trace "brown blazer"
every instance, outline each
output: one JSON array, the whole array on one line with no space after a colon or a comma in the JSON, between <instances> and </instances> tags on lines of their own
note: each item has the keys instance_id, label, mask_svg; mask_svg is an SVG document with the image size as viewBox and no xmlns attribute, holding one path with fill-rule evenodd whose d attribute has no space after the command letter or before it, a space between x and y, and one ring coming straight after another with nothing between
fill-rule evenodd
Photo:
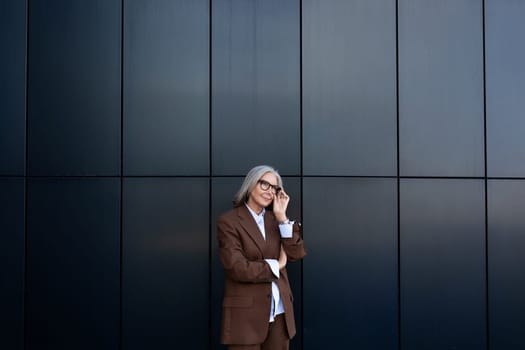
<instances>
[{"instance_id":1,"label":"brown blazer","mask_svg":"<svg viewBox=\"0 0 525 350\"><path fill-rule=\"evenodd\" d=\"M222 215L217 222L217 235L220 257L225 273L225 281L222 318L221 340L222 344L260 344L264 342L268 331L271 302L271 281L277 281L285 311L285 319L289 337L292 338L296 332L293 308L293 298L288 279L286 268L280 271L280 278L277 280L265 259L279 259L281 242L287 254L288 262L301 259L306 255L301 234L300 224L295 223L293 229L293 238L281 239L278 224L272 211L267 210L264 217L266 241L263 237L256 223L248 209L243 205Z\"/></svg>"}]
</instances>

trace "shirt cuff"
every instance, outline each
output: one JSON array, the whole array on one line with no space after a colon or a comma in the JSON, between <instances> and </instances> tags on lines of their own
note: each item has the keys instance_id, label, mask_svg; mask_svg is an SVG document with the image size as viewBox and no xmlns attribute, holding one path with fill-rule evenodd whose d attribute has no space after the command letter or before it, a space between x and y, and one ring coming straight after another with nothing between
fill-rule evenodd
<instances>
[{"instance_id":1,"label":"shirt cuff","mask_svg":"<svg viewBox=\"0 0 525 350\"><path fill-rule=\"evenodd\" d=\"M278 278L280 277L279 266L278 260L274 259L265 259L265 260L269 265L271 269L273 274Z\"/></svg>"},{"instance_id":2,"label":"shirt cuff","mask_svg":"<svg viewBox=\"0 0 525 350\"><path fill-rule=\"evenodd\" d=\"M291 222L284 224L280 224L279 226L281 238L292 238L293 236L293 226L294 222L293 221L289 221Z\"/></svg>"}]
</instances>

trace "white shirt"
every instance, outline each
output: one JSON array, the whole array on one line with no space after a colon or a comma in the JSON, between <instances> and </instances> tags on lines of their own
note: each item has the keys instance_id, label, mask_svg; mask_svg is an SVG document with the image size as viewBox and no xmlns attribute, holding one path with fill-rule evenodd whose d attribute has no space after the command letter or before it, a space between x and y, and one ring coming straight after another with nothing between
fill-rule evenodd
<instances>
[{"instance_id":1,"label":"white shirt","mask_svg":"<svg viewBox=\"0 0 525 350\"><path fill-rule=\"evenodd\" d=\"M284 307L281 299L279 290L278 286L276 282L272 281L272 299L269 322L273 322L276 316L280 314L284 313ZM264 208L260 214L256 214L249 206L245 204L248 209L252 215L264 239L266 240L266 237L264 223L264 218L265 210ZM281 238L291 238L293 235L293 222L290 222L286 224L280 224L279 226ZM264 259L269 265L273 274L278 278L280 278L280 276L278 260L274 259Z\"/></svg>"}]
</instances>

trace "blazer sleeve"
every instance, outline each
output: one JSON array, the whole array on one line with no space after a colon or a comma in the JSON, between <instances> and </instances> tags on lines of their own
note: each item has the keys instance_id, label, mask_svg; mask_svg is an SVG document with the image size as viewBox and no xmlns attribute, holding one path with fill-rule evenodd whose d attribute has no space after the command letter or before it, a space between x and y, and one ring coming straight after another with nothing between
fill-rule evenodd
<instances>
[{"instance_id":1,"label":"blazer sleeve","mask_svg":"<svg viewBox=\"0 0 525 350\"><path fill-rule=\"evenodd\" d=\"M304 242L302 238L302 228L300 223L294 223L292 233L293 231L292 238L281 238L282 243L285 251L287 255L287 259L290 261L296 261L301 259L306 255L306 251L304 246Z\"/></svg>"},{"instance_id":2,"label":"blazer sleeve","mask_svg":"<svg viewBox=\"0 0 525 350\"><path fill-rule=\"evenodd\" d=\"M232 222L223 218L219 218L217 225L217 236L219 247L219 256L225 272L228 277L233 280L238 282L253 283L268 283L276 279L271 270L269 265L264 259L254 260L247 259L244 252L238 230L232 224Z\"/></svg>"}]
</instances>

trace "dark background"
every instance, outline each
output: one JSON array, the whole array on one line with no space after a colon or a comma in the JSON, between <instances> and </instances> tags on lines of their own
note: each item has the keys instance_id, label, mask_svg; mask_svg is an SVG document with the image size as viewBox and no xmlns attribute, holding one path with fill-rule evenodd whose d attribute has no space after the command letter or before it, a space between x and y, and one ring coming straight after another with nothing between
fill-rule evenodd
<instances>
[{"instance_id":1,"label":"dark background","mask_svg":"<svg viewBox=\"0 0 525 350\"><path fill-rule=\"evenodd\" d=\"M525 47L525 2L514 0L0 0L0 349L223 349L218 344L223 275L216 253L215 219L231 206L231 199L250 167L268 163L279 170L292 197L289 216L302 221L308 254L303 263L289 264L299 328L292 349L525 349L525 214Z\"/></svg>"}]
</instances>

